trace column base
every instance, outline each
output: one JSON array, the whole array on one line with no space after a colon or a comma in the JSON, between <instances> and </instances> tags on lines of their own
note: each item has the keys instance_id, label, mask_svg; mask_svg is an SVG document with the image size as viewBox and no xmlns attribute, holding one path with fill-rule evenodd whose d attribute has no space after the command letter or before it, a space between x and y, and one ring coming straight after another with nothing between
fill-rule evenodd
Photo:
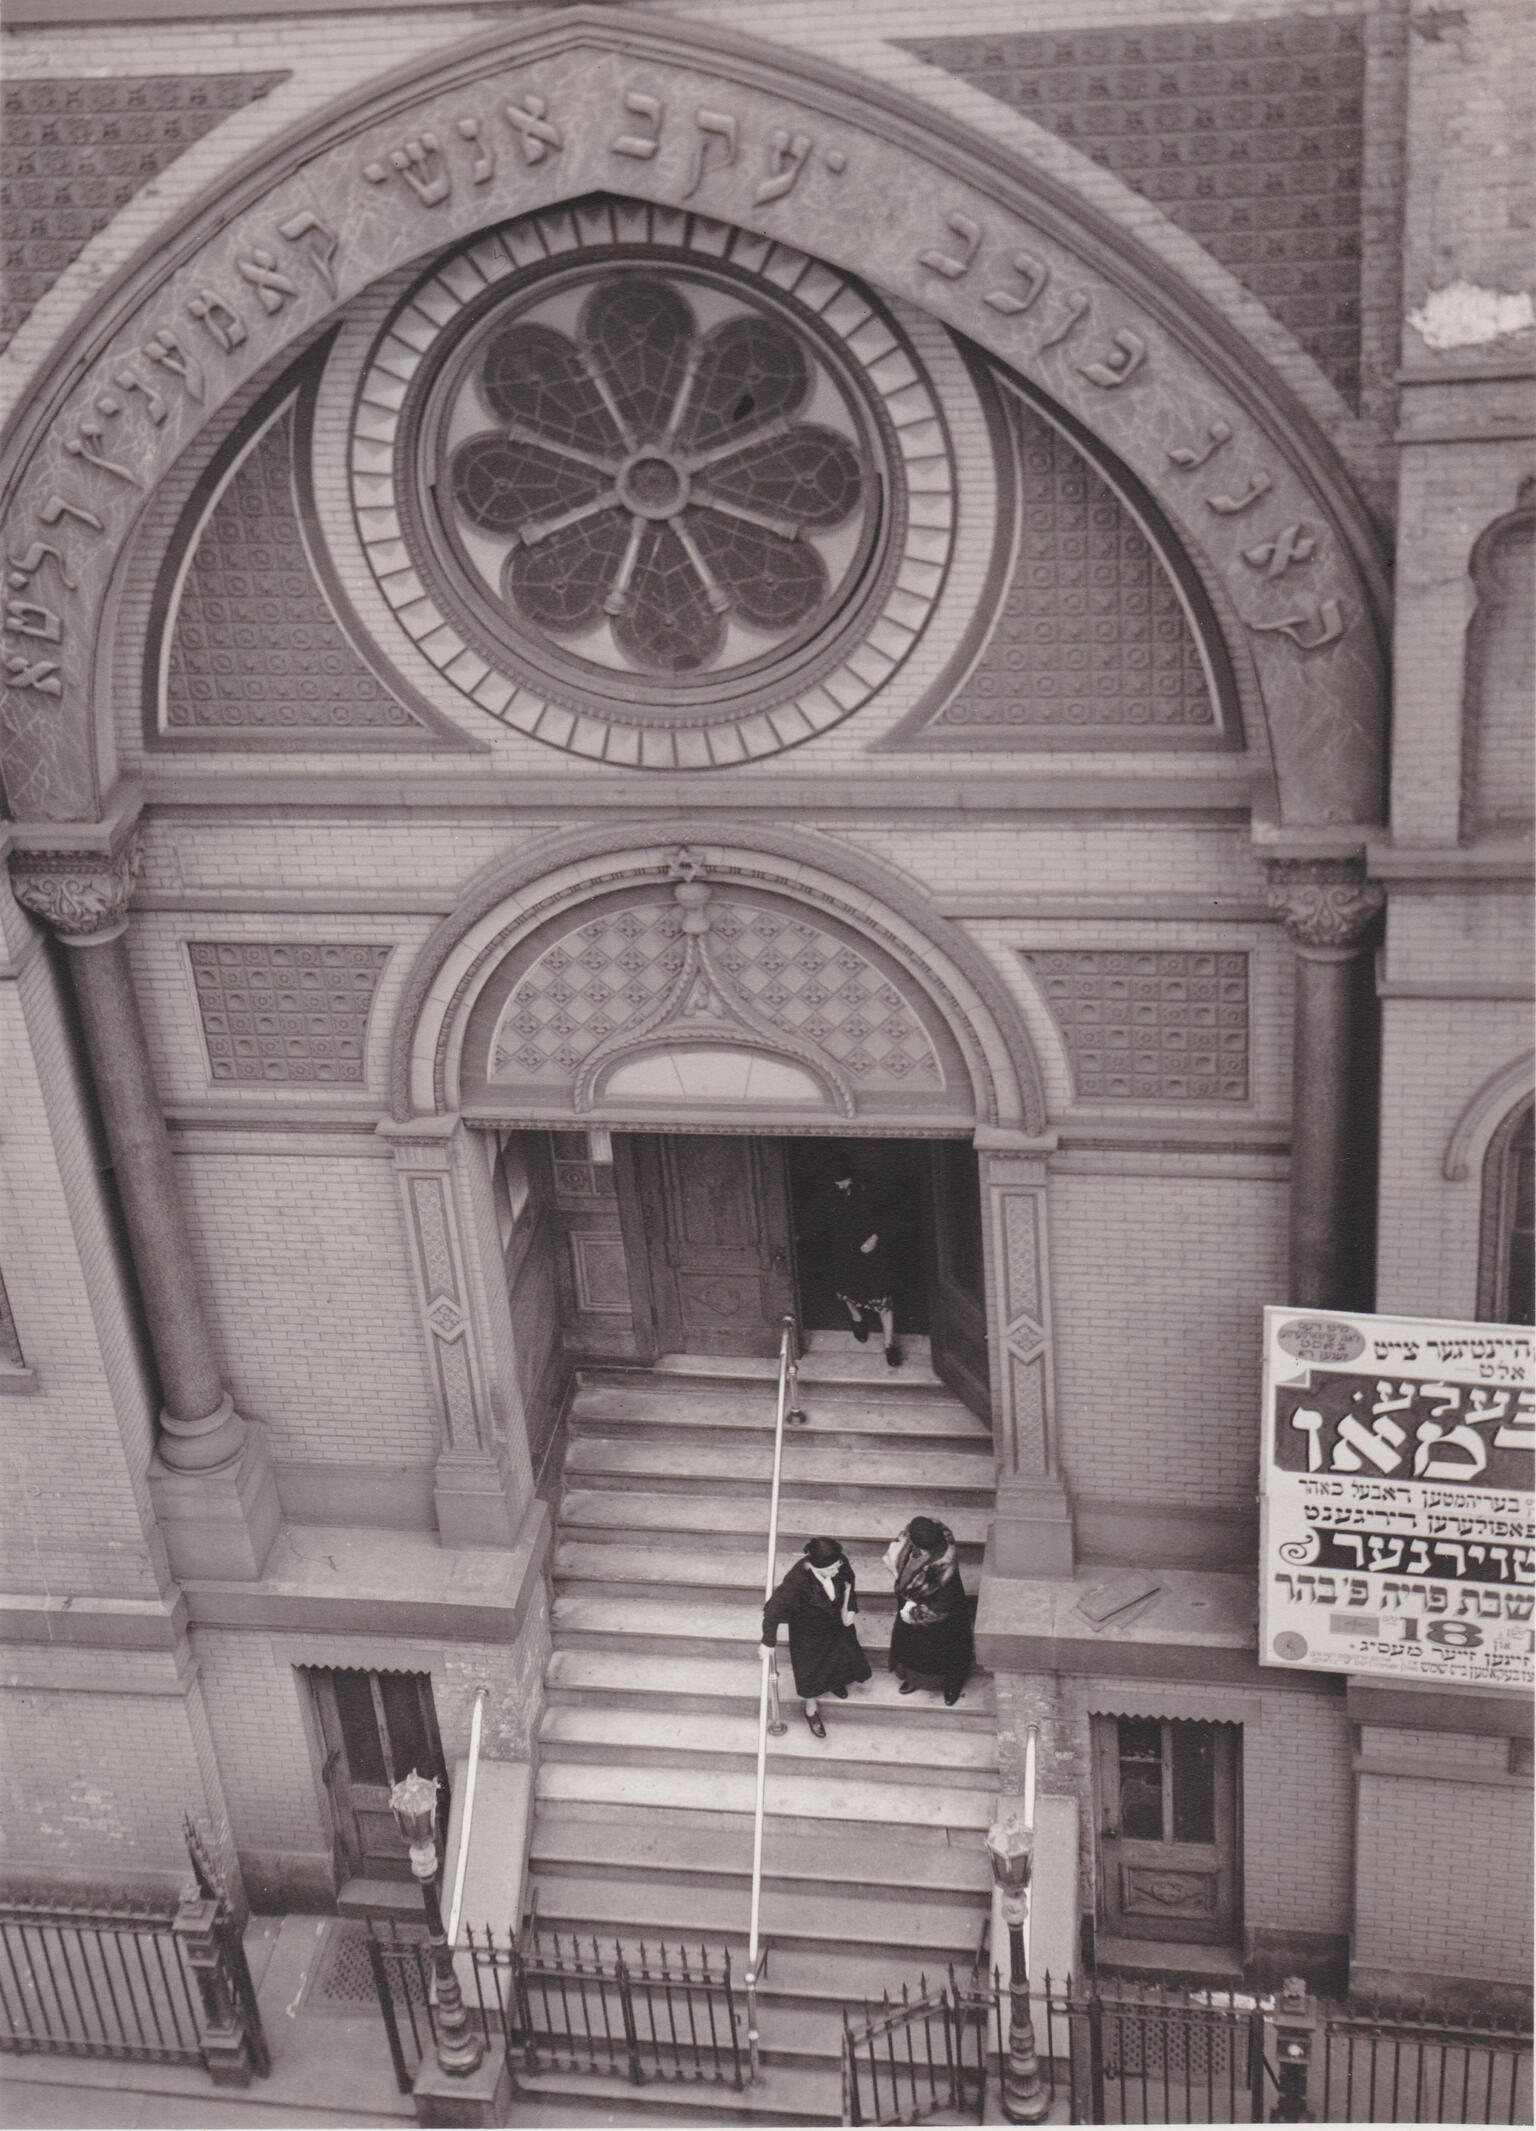
<instances>
[{"instance_id":1,"label":"column base","mask_svg":"<svg viewBox=\"0 0 1536 2131\"><path fill-rule=\"evenodd\" d=\"M261 1576L283 1519L267 1445L251 1428L238 1455L213 1471L189 1472L171 1469L157 1453L149 1468L149 1485L171 1570L177 1578L251 1582Z\"/></svg>"},{"instance_id":2,"label":"column base","mask_svg":"<svg viewBox=\"0 0 1536 2131\"><path fill-rule=\"evenodd\" d=\"M1074 1572L1074 1541L1070 1499L1062 1480L1043 1475L1026 1479L1011 1478L998 1487L995 1519L990 1529L987 1552L988 1564L997 1575L1032 1578L1070 1578Z\"/></svg>"},{"instance_id":3,"label":"column base","mask_svg":"<svg viewBox=\"0 0 1536 2131\"><path fill-rule=\"evenodd\" d=\"M502 1457L495 1450L476 1449L445 1451L437 1461L434 1482L434 1501L441 1544L446 1548L509 1548L515 1545L527 1505L514 1501Z\"/></svg>"},{"instance_id":4,"label":"column base","mask_svg":"<svg viewBox=\"0 0 1536 2131\"><path fill-rule=\"evenodd\" d=\"M475 2071L460 2077L444 2072L431 2053L424 2057L413 2086L417 2123L424 2126L459 2127L502 2126L506 2121L512 2093L511 2072L503 2049L494 2035L485 2058Z\"/></svg>"}]
</instances>

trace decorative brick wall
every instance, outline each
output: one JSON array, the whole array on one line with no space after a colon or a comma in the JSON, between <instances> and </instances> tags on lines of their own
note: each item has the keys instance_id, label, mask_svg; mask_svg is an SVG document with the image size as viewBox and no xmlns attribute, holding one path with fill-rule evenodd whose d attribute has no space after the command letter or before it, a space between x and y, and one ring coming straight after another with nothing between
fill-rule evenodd
<instances>
[{"instance_id":1,"label":"decorative brick wall","mask_svg":"<svg viewBox=\"0 0 1536 2131\"><path fill-rule=\"evenodd\" d=\"M4 295L0 302L0 347L5 346L34 305L90 240L142 188L226 115L265 95L289 75L280 73L79 77L10 81L0 93L0 203L4 216Z\"/></svg>"},{"instance_id":2,"label":"decorative brick wall","mask_svg":"<svg viewBox=\"0 0 1536 2131\"><path fill-rule=\"evenodd\" d=\"M1094 951L1033 952L1028 955L1071 1055L1078 1096L1086 1098L1169 1101L1248 1100L1248 957L1241 953Z\"/></svg>"},{"instance_id":3,"label":"decorative brick wall","mask_svg":"<svg viewBox=\"0 0 1536 2131\"><path fill-rule=\"evenodd\" d=\"M1292 14L1244 22L1141 22L1119 27L902 40L909 51L968 80L1076 146L1161 207L1285 323L1347 396L1358 391L1364 38L1359 17Z\"/></svg>"},{"instance_id":4,"label":"decorative brick wall","mask_svg":"<svg viewBox=\"0 0 1536 2131\"><path fill-rule=\"evenodd\" d=\"M293 483L294 413L291 402L239 465L201 530L182 582L165 667L164 725L169 734L400 728L419 732L421 723L388 692L349 643L317 582L302 540Z\"/></svg>"},{"instance_id":5,"label":"decorative brick wall","mask_svg":"<svg viewBox=\"0 0 1536 2131\"><path fill-rule=\"evenodd\" d=\"M366 1023L379 979L392 949L364 943L192 942L187 943L213 1080L312 1083L363 1083Z\"/></svg>"}]
</instances>

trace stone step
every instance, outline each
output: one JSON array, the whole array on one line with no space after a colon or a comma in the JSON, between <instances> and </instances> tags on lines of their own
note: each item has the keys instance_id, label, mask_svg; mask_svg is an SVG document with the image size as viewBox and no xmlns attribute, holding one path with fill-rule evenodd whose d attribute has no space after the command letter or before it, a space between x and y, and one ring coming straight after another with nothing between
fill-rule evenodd
<instances>
[{"instance_id":1,"label":"stone step","mask_svg":"<svg viewBox=\"0 0 1536 2131\"><path fill-rule=\"evenodd\" d=\"M831 1761L822 1775L785 1760L768 1770L765 1798L766 1827L779 1818L795 1818L871 1836L905 1824L925 1839L934 1831L945 1830L954 1838L983 1833L994 1817L996 1790L918 1781L865 1781ZM664 1808L751 1814L755 1798L755 1771L705 1766L680 1768L543 1759L534 1783L540 1813L551 1808Z\"/></svg>"},{"instance_id":2,"label":"stone step","mask_svg":"<svg viewBox=\"0 0 1536 2131\"><path fill-rule=\"evenodd\" d=\"M764 1555L743 1549L720 1550L697 1544L631 1544L617 1536L594 1540L561 1537L554 1550L552 1569L557 1581L599 1581L641 1588L715 1592L727 1596L754 1591L761 1599L764 1577ZM847 1556L856 1577L859 1611L889 1614L894 1610L894 1588L876 1543L847 1543ZM777 1576L785 1574L799 1557L803 1546L798 1536L779 1547Z\"/></svg>"},{"instance_id":3,"label":"stone step","mask_svg":"<svg viewBox=\"0 0 1536 2131\"><path fill-rule=\"evenodd\" d=\"M926 1335L897 1333L903 1361L895 1371L885 1363L882 1347L874 1334L861 1346L850 1333L839 1335L812 1333L798 1366L803 1383L842 1383L873 1386L910 1384L931 1390L948 1390L932 1368L930 1342ZM657 1375L776 1384L779 1368L777 1356L716 1356L680 1353L661 1355L650 1372Z\"/></svg>"},{"instance_id":4,"label":"stone step","mask_svg":"<svg viewBox=\"0 0 1536 2131\"><path fill-rule=\"evenodd\" d=\"M737 1387L719 1387L711 1384L591 1381L591 1372L582 1371L569 1410L574 1433L612 1423L627 1429L674 1430L686 1436L706 1428L772 1434L776 1417L776 1401ZM803 1441L826 1431L894 1438L949 1437L992 1444L991 1429L957 1399L920 1393L901 1400L847 1386L804 1385L800 1404L808 1419L786 1431L786 1440Z\"/></svg>"},{"instance_id":5,"label":"stone step","mask_svg":"<svg viewBox=\"0 0 1536 2131\"><path fill-rule=\"evenodd\" d=\"M662 1881L624 1882L606 1877L538 1876L536 1923L541 1931L573 1930L600 1940L729 1943L733 1948L747 1945L750 1905L743 1890ZM763 1889L760 1931L779 1948L877 1948L888 1961L905 1952L914 1970L925 1961L970 1961L978 1946L981 1915L974 1905L931 1895L913 1906L876 1900L838 1890L812 1893Z\"/></svg>"},{"instance_id":6,"label":"stone step","mask_svg":"<svg viewBox=\"0 0 1536 2131\"><path fill-rule=\"evenodd\" d=\"M677 1710L718 1708L736 1715L755 1716L759 1701L760 1661L754 1656L719 1658L563 1648L555 1651L546 1672L546 1687L552 1704L602 1697L616 1707L642 1707L662 1701ZM850 1704L864 1721L908 1722L913 1716L933 1711L933 1697L902 1697L897 1682L871 1650L874 1678L850 1690ZM990 1676L973 1673L960 1703L943 1713L944 1726L994 1732L995 1700ZM794 1694L785 1654L780 1661L780 1694L788 1704Z\"/></svg>"},{"instance_id":7,"label":"stone step","mask_svg":"<svg viewBox=\"0 0 1536 2131\"><path fill-rule=\"evenodd\" d=\"M547 2104L567 2102L579 2111L565 2119L585 2131L609 2123L639 2126L757 2124L769 2126L838 2124L841 2120L840 2079L836 2070L766 2065L760 2085L740 2090L701 2081L667 2081L636 2088L620 2078L590 2074L518 2071L519 2122L537 2122Z\"/></svg>"},{"instance_id":8,"label":"stone step","mask_svg":"<svg viewBox=\"0 0 1536 2131\"><path fill-rule=\"evenodd\" d=\"M926 1501L942 1501L947 1491L959 1491L960 1497L991 1501L995 1492L995 1465L989 1445L966 1450L904 1452L886 1444L862 1446L855 1452L798 1435L785 1445L781 1476L783 1487L803 1492L819 1483L866 1491L887 1489L898 1497L895 1531ZM692 1480L736 1483L725 1491L738 1491L742 1483L772 1482L772 1451L769 1443L690 1441L686 1445L613 1435L585 1435L570 1440L564 1468L568 1480L602 1473L619 1477L673 1476Z\"/></svg>"},{"instance_id":9,"label":"stone step","mask_svg":"<svg viewBox=\"0 0 1536 2131\"><path fill-rule=\"evenodd\" d=\"M979 1836L967 1845L915 1844L897 1830L880 1839L771 1832L764 1825L763 1882L785 1891L804 1882L823 1889L840 1881L859 1887L868 1898L925 1899L931 1892L985 1906L990 1903L992 1873ZM749 1820L731 1828L692 1828L635 1814L625 1821L602 1822L547 1819L536 1825L530 1851L531 1869L541 1877L604 1870L611 1878L653 1879L750 1886L754 1835Z\"/></svg>"},{"instance_id":10,"label":"stone step","mask_svg":"<svg viewBox=\"0 0 1536 2131\"><path fill-rule=\"evenodd\" d=\"M758 1497L695 1493L641 1492L626 1487L567 1487L560 1502L560 1529L562 1537L659 1534L709 1534L721 1547L756 1549L760 1559L766 1538L768 1497L766 1487ZM826 1528L848 1545L862 1540L876 1545L878 1556L895 1535L888 1503L839 1502L824 1498L794 1501L794 1534L788 1532L781 1508L781 1543L791 1542L804 1526L807 1535ZM979 1561L991 1516L990 1507L963 1507L946 1512L943 1520L957 1538L963 1561Z\"/></svg>"},{"instance_id":11,"label":"stone step","mask_svg":"<svg viewBox=\"0 0 1536 2131\"><path fill-rule=\"evenodd\" d=\"M855 1772L867 1780L905 1782L917 1771L951 1787L997 1789L996 1746L991 1734L917 1721L901 1725L863 1723L854 1713L854 1704L824 1703L825 1739L816 1739L799 1713L791 1714L784 1737L767 1739L768 1768L791 1765L808 1775L823 1766L836 1775ZM711 1715L681 1722L675 1713L580 1705L546 1707L538 1730L545 1759L608 1760L627 1765L688 1767L707 1759L716 1766L740 1771L755 1769L758 1733L754 1718Z\"/></svg>"}]
</instances>

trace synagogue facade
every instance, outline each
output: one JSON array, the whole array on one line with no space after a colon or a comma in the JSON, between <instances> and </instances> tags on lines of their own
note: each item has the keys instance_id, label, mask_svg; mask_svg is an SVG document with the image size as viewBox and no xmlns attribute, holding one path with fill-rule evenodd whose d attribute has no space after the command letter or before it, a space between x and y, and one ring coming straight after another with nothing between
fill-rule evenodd
<instances>
[{"instance_id":1,"label":"synagogue facade","mask_svg":"<svg viewBox=\"0 0 1536 2131\"><path fill-rule=\"evenodd\" d=\"M1260 1642L1256 1602L1262 1306L1528 1325L1532 1211L1530 962L1533 452L1529 125L1514 108L1516 5L1186 0L524 7L16 0L6 44L6 405L0 1391L8 1471L7 1876L21 1888L174 1885L189 1812L255 1909L317 1911L402 1870L383 1787L416 1763L452 1779L481 1687L489 1756L535 1769L534 1813L619 1825L599 1778L615 1754L674 1822L686 1769L632 1707L602 1728L590 1586L599 1541L639 1619L695 1581L755 1699L752 1612L762 1475L711 1440L679 1454L670 1524L644 1459L600 1463L580 1399L700 1379L767 1406L784 1317L874 1403L791 1493L783 1562L834 1516L871 1593L884 1540L919 1509L955 1523L989 1684L945 1783L989 1806L1030 1723L1072 1894L1074 1955L1136 1972L1426 1989L1448 2004L1516 2000L1529 1975L1530 1704L1497 1671L1441 1681L1290 1668ZM816 1276L805 1208L840 1163L878 1180L906 1240L896 1368L863 1354ZM925 1385L965 1432L965 1484L920 1428L889 1528L857 1530L861 1472L884 1471L879 1416ZM718 1532L677 1510L717 1480L735 1506Z\"/></svg>"}]
</instances>

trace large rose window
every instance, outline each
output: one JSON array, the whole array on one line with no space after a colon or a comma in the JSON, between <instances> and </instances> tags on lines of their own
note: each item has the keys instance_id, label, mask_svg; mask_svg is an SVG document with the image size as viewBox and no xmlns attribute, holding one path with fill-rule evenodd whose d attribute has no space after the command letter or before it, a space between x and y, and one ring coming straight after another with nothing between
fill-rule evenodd
<instances>
[{"instance_id":1,"label":"large rose window","mask_svg":"<svg viewBox=\"0 0 1536 2131\"><path fill-rule=\"evenodd\" d=\"M547 742L618 765L712 768L775 752L842 720L897 670L918 638L941 588L952 532L953 477L948 436L914 354L895 323L858 284L749 234L673 216L660 236L660 211L613 200L569 216L531 216L462 247L399 304L373 346L353 416L352 489L358 536L379 587L419 654L477 707Z\"/></svg>"},{"instance_id":2,"label":"large rose window","mask_svg":"<svg viewBox=\"0 0 1536 2131\"><path fill-rule=\"evenodd\" d=\"M487 342L475 366L473 392L496 420L452 450L448 480L453 510L477 535L477 560L490 545L508 609L555 638L584 639L587 656L603 662L614 654L644 674L691 674L778 642L823 612L848 563L849 542L829 539L861 515L869 482L855 437L807 414L817 380L806 348L780 319L741 312L705 329L695 304L669 282L644 275L611 278L589 296L573 335L536 321L512 325Z\"/></svg>"}]
</instances>

